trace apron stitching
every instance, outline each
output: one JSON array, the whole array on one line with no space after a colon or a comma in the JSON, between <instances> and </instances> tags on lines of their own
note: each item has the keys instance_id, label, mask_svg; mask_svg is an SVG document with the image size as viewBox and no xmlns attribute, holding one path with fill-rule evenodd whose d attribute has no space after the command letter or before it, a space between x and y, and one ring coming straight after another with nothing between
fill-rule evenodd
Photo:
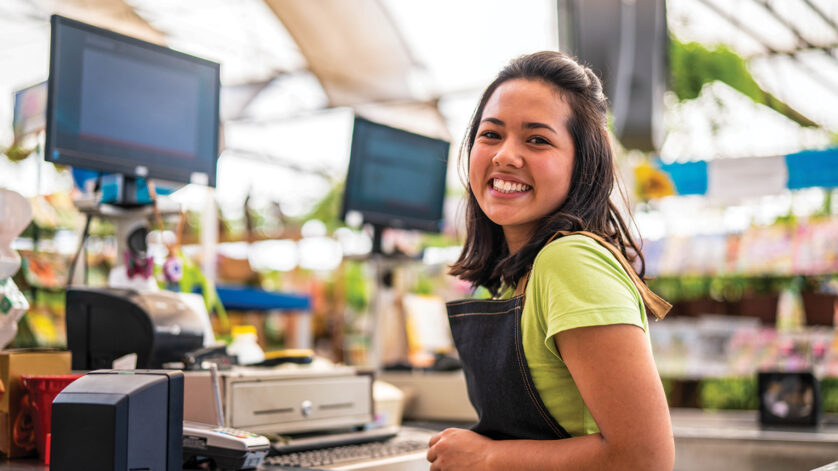
<instances>
[{"instance_id":1,"label":"apron stitching","mask_svg":"<svg viewBox=\"0 0 838 471\"><path fill-rule=\"evenodd\" d=\"M559 438L564 438L564 434L559 431L545 413L534 394L527 379L525 368L522 359L522 345L519 344L520 333L519 332L520 316L516 316L516 320L514 324L515 342L515 348L520 370L524 384L532 402L544 421ZM521 306L521 312L524 310Z\"/></svg>"},{"instance_id":2,"label":"apron stitching","mask_svg":"<svg viewBox=\"0 0 838 471\"><path fill-rule=\"evenodd\" d=\"M491 313L469 313L451 314L448 316L449 318L458 317L470 316L483 315L489 316L490 315L499 315L506 314L516 309L517 308L514 308L509 310L501 312Z\"/></svg>"},{"instance_id":3,"label":"apron stitching","mask_svg":"<svg viewBox=\"0 0 838 471\"><path fill-rule=\"evenodd\" d=\"M448 306L455 306L464 304L468 303L491 302L496 303L503 302L507 302L515 297L508 299L472 299L457 301L452 301L447 303Z\"/></svg>"}]
</instances>

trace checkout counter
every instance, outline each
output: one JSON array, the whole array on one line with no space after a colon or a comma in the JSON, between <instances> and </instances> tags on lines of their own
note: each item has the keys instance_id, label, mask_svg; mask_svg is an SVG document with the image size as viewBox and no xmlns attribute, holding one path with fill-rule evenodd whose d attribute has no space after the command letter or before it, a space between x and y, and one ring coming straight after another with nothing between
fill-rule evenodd
<instances>
[{"instance_id":1,"label":"checkout counter","mask_svg":"<svg viewBox=\"0 0 838 471\"><path fill-rule=\"evenodd\" d=\"M757 411L732 411L710 412L694 409L674 409L671 411L676 453L675 471L707 470L747 470L776 471L799 470L838 471L838 416L825 416L817 428L764 428L759 425ZM380 378L401 388L405 394L404 424L440 430L450 426L468 427L477 418L468 402L464 376L461 371L440 372L383 372ZM150 347L139 359L138 366L155 367L181 352L172 345L183 344L191 348L200 346L202 324L197 321L184 324L192 327L176 332L168 327L173 321L160 313L178 313L177 318L188 317L186 307L165 306L162 299L120 295L121 300L111 296L110 301L123 303L119 308L123 322L133 319L138 325L128 330ZM102 304L99 298L115 293L92 290L80 290L70 295L79 297L74 304L87 307L68 311L68 323L79 322L77 328L89 334L113 329L95 327L102 321L94 306ZM95 363L120 357L128 340L105 335L85 337L83 344L71 345L71 349L85 351L90 355L86 363ZM48 470L49 466L35 458L0 462L0 471L15 470ZM74 368L87 366L76 365L74 352Z\"/></svg>"},{"instance_id":2,"label":"checkout counter","mask_svg":"<svg viewBox=\"0 0 838 471\"><path fill-rule=\"evenodd\" d=\"M718 471L732 470L741 471L782 471L797 470L838 471L838 415L826 415L817 428L764 428L759 425L756 411L724 411L712 412L695 409L673 409L671 412L676 451L675 471L711 470ZM434 419L427 417L429 400L425 398L419 408L406 404L405 425L441 430L450 426L469 427L468 411L460 411L454 420L442 420L439 414L431 414ZM50 469L36 458L27 460L0 461L0 471L45 471ZM442 382L447 382L446 395L457 393L456 373L445 373L445 377L429 381L438 386ZM417 385L426 373L407 380ZM466 393L463 382L459 392Z\"/></svg>"},{"instance_id":3,"label":"checkout counter","mask_svg":"<svg viewBox=\"0 0 838 471\"><path fill-rule=\"evenodd\" d=\"M816 429L787 428L783 429L764 429L758 423L756 411L724 411L710 412L697 409L672 409L671 413L675 446L675 471L838 471L838 415L825 417L824 422ZM466 422L441 422L416 419L406 419L406 424L440 430L450 427L468 427Z\"/></svg>"},{"instance_id":4,"label":"checkout counter","mask_svg":"<svg viewBox=\"0 0 838 471\"><path fill-rule=\"evenodd\" d=\"M817 428L795 427L764 428L759 423L757 411L705 411L698 409L676 408L671 410L673 432L675 439L675 471L749 471L784 471L799 470L838 471L838 415L826 415ZM381 376L384 380L400 387L406 393L405 424L441 430L450 426L467 428L477 417L468 402L463 372L386 372Z\"/></svg>"}]
</instances>

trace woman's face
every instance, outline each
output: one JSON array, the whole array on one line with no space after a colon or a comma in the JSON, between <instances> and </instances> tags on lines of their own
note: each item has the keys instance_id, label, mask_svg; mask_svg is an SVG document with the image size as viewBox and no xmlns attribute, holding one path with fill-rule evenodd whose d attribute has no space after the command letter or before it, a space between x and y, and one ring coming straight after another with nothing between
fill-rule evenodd
<instances>
[{"instance_id":1,"label":"woman's face","mask_svg":"<svg viewBox=\"0 0 838 471\"><path fill-rule=\"evenodd\" d=\"M469 166L469 183L480 207L490 220L502 227L511 252L517 251L529 238L541 219L559 208L566 199L570 186L574 160L574 145L566 125L571 115L571 109L556 88L543 82L523 79L516 79L505 82L497 88L486 103L470 155Z\"/></svg>"}]
</instances>

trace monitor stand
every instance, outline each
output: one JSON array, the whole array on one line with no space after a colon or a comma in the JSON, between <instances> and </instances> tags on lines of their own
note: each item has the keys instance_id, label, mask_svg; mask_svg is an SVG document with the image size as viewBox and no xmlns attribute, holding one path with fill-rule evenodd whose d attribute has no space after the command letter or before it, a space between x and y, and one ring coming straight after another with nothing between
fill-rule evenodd
<instances>
[{"instance_id":1,"label":"monitor stand","mask_svg":"<svg viewBox=\"0 0 838 471\"><path fill-rule=\"evenodd\" d=\"M113 270L125 270L124 254L129 250L130 237L141 229L150 230L149 220L154 217L154 208L151 202L142 202L142 195L139 199L137 195L143 193L136 179L123 176L119 191L122 195L112 203L101 203L96 196L74 200L74 204L80 212L90 217L95 217L109 220L115 224L117 244L117 258ZM157 196L157 202L158 210L162 216L180 214L180 206L172 200ZM76 280L76 274L72 272L71 279ZM77 264L76 271L80 268L83 264Z\"/></svg>"},{"instance_id":2,"label":"monitor stand","mask_svg":"<svg viewBox=\"0 0 838 471\"><path fill-rule=\"evenodd\" d=\"M384 230L389 229L389 227L377 224L370 224L373 230L372 237L372 245L370 253L370 259L382 259L394 262L400 262L414 260L414 258L402 252L397 248L393 249L393 253L388 253L384 252L382 244L382 235Z\"/></svg>"},{"instance_id":3,"label":"monitor stand","mask_svg":"<svg viewBox=\"0 0 838 471\"><path fill-rule=\"evenodd\" d=\"M372 248L368 259L372 266L374 274L374 287L370 302L371 327L369 332L370 338L368 357L366 366L380 374L384 365L385 355L384 349L385 335L393 335L384 327L393 323L392 317L401 313L391 311L394 292L392 284L392 273L399 265L416 260L396 250L394 253L385 253L382 248L382 233L388 227L381 225L373 224ZM403 343L407 343L405 330ZM403 318L399 323L404 324ZM403 354L407 357L407 350Z\"/></svg>"}]
</instances>

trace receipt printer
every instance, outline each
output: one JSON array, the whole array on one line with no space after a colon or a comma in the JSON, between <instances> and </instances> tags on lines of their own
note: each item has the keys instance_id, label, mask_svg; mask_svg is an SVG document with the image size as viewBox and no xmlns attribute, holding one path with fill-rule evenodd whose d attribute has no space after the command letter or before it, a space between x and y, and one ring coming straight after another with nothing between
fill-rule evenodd
<instances>
[{"instance_id":1,"label":"receipt printer","mask_svg":"<svg viewBox=\"0 0 838 471\"><path fill-rule=\"evenodd\" d=\"M125 289L76 287L66 290L66 328L68 348L72 353L72 370L111 369L114 360L132 353L137 355L136 368L162 368L164 363L181 361L186 353L199 349L203 346L205 323L200 314L188 306L176 293L165 291L143 293Z\"/></svg>"},{"instance_id":2,"label":"receipt printer","mask_svg":"<svg viewBox=\"0 0 838 471\"><path fill-rule=\"evenodd\" d=\"M98 370L89 373L73 382L57 395L52 405L50 460L50 471L80 470L93 471L169 471L182 469L182 453L184 380L182 372L166 370L136 370L132 371Z\"/></svg>"}]
</instances>

